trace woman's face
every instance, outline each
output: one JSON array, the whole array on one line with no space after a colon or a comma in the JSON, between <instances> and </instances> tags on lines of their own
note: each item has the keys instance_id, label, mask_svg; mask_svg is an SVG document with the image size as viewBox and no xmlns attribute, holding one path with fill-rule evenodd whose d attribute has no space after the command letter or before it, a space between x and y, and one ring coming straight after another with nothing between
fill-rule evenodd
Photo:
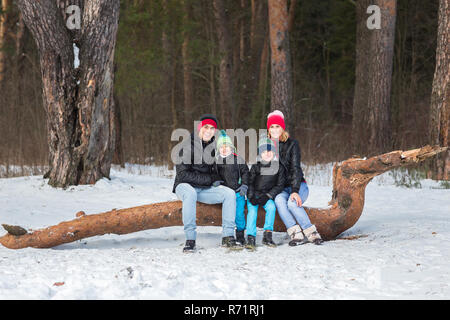
<instances>
[{"instance_id":1,"label":"woman's face","mask_svg":"<svg viewBox=\"0 0 450 320\"><path fill-rule=\"evenodd\" d=\"M210 141L212 137L213 137L215 132L215 128L212 126L207 124L200 128L199 133L199 138L206 142Z\"/></svg>"},{"instance_id":2,"label":"woman's face","mask_svg":"<svg viewBox=\"0 0 450 320\"><path fill-rule=\"evenodd\" d=\"M279 139L279 138L283 132L283 128L280 126L276 124L272 124L269 129L270 137L273 139Z\"/></svg>"}]
</instances>

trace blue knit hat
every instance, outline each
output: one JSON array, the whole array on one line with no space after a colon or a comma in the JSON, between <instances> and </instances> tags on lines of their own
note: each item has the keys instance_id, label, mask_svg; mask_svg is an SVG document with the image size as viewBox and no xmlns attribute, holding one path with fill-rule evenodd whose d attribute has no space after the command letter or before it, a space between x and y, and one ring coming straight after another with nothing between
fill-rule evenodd
<instances>
[{"instance_id":1,"label":"blue knit hat","mask_svg":"<svg viewBox=\"0 0 450 320\"><path fill-rule=\"evenodd\" d=\"M260 155L262 152L267 151L275 151L275 145L273 141L269 138L265 136L263 137L261 137L258 144L258 154Z\"/></svg>"}]
</instances>

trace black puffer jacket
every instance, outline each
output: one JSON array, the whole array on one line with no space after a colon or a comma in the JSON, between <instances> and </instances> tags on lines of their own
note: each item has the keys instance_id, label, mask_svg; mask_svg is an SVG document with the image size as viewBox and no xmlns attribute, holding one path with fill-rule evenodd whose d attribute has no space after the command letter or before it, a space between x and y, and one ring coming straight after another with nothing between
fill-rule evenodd
<instances>
[{"instance_id":1,"label":"black puffer jacket","mask_svg":"<svg viewBox=\"0 0 450 320\"><path fill-rule=\"evenodd\" d=\"M225 182L222 184L236 191L242 184L248 186L249 182L249 170L243 158L233 153L226 158L218 157L216 163L216 170L220 178Z\"/></svg>"},{"instance_id":2,"label":"black puffer jacket","mask_svg":"<svg viewBox=\"0 0 450 320\"><path fill-rule=\"evenodd\" d=\"M184 154L183 151L190 149L190 154L184 162L175 166L176 170L176 175L173 188L173 192L175 192L175 188L181 183L187 183L194 187L207 188L211 186L214 181L221 180L215 170L214 159L215 154L214 143L214 136L210 141L206 142L203 141L192 132L190 141L187 141L183 146L179 154L180 159L183 159ZM208 153L208 159L205 159L203 152L207 149ZM186 144L190 144L190 148Z\"/></svg>"},{"instance_id":3,"label":"black puffer jacket","mask_svg":"<svg viewBox=\"0 0 450 320\"><path fill-rule=\"evenodd\" d=\"M277 161L273 161L265 164L261 162L257 162L256 164L252 165L250 172L249 185L247 196L250 201L254 199L262 196L267 194L270 198L274 199L277 195L283 191L286 179L284 167ZM276 171L273 169L277 169Z\"/></svg>"},{"instance_id":4,"label":"black puffer jacket","mask_svg":"<svg viewBox=\"0 0 450 320\"><path fill-rule=\"evenodd\" d=\"M301 166L301 151L297 140L289 138L284 142L279 141L279 154L280 160L286 171L286 178L285 187L291 187L293 192L298 193L299 191L301 182L305 182L303 172Z\"/></svg>"}]
</instances>

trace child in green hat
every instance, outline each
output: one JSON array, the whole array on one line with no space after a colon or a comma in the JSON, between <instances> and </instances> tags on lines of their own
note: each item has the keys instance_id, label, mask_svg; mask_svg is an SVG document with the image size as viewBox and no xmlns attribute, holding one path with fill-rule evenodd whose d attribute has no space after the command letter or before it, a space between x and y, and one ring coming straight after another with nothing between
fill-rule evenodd
<instances>
[{"instance_id":1,"label":"child in green hat","mask_svg":"<svg viewBox=\"0 0 450 320\"><path fill-rule=\"evenodd\" d=\"M221 130L217 139L216 166L216 170L223 182L222 185L226 186L232 189L236 192L236 218L235 220L237 229L236 230L236 241L245 246L245 241L244 232L246 228L246 223L244 211L248 187L249 171L248 167L244 159L235 153L235 148L232 141L225 131Z\"/></svg>"}]
</instances>

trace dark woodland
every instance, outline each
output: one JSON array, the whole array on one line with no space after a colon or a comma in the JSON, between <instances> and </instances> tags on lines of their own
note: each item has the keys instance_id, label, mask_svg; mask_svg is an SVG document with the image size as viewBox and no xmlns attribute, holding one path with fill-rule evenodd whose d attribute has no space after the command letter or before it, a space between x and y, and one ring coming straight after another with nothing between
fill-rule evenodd
<instances>
[{"instance_id":1,"label":"dark woodland","mask_svg":"<svg viewBox=\"0 0 450 320\"><path fill-rule=\"evenodd\" d=\"M42 8L42 15L30 15L30 1L1 0L0 27L0 155L1 177L30 173L46 175L57 186L94 182L104 176L108 177L111 164L131 163L169 165L170 138L173 128L193 129L193 120L203 113L216 113L221 128L265 128L266 115L275 108L288 114L288 131L300 141L303 163L320 163L341 161L355 155L367 157L391 151L419 148L427 144L448 146L449 110L449 2L444 0L372 0L382 8L382 29L373 31L366 28L368 0L297 0L275 1L253 0L134 0L98 1L108 18L103 21L94 21L79 32L54 33L54 43L45 39L40 26L47 21L50 29L65 20L61 4ZM448 180L449 156L448 152L421 165L430 177ZM64 135L59 135L57 140L51 135L55 111L62 102L68 105ZM281 20L283 41L277 46L270 33L269 22ZM290 71L287 77L280 74L272 63L279 55ZM64 96L66 100L51 99L51 80L62 74L56 96ZM72 42L80 46L81 68L74 68ZM98 92L90 90L92 73L104 80ZM92 115L109 119L104 127L90 126ZM55 60L51 55L67 49L66 61ZM98 139L105 147L92 148L86 143L90 139ZM106 104L104 115L93 112L96 104ZM69 150L67 146L76 147L66 159L61 150ZM106 43L95 38L96 32L110 41ZM19 166L23 170L10 172L11 166ZM46 43L59 44L49 49ZM274 2L285 7L274 8ZM98 163L99 157L107 163Z\"/></svg>"}]
</instances>

